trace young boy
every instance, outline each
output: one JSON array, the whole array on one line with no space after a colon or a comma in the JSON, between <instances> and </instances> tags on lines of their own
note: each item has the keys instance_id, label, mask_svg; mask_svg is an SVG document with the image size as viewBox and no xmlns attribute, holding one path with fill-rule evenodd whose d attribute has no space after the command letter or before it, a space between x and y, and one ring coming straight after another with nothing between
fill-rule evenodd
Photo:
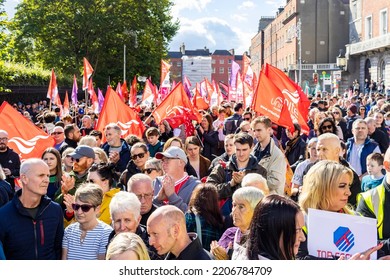
<instances>
[{"instance_id":1,"label":"young boy","mask_svg":"<svg viewBox=\"0 0 390 280\"><path fill-rule=\"evenodd\" d=\"M154 127L149 127L146 131L145 135L146 135L147 140L148 144L147 143L148 150L150 154L150 157L155 157L155 154L158 152L162 152L164 144L163 142L159 141L159 139L160 133L158 129Z\"/></svg>"},{"instance_id":2,"label":"young boy","mask_svg":"<svg viewBox=\"0 0 390 280\"><path fill-rule=\"evenodd\" d=\"M366 161L367 165L367 169L368 175L365 175L362 180L361 187L362 191L364 192L371 189L376 187L382 183L384 176L383 172L382 174L384 157L379 153L372 153L367 157Z\"/></svg>"}]
</instances>

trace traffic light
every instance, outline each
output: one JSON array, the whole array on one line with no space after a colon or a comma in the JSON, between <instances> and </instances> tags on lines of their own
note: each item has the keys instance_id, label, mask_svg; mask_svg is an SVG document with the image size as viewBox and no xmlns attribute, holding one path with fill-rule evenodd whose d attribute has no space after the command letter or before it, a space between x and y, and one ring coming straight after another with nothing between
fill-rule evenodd
<instances>
[{"instance_id":1,"label":"traffic light","mask_svg":"<svg viewBox=\"0 0 390 280\"><path fill-rule=\"evenodd\" d=\"M314 84L317 84L318 82L318 73L313 73L313 80Z\"/></svg>"}]
</instances>

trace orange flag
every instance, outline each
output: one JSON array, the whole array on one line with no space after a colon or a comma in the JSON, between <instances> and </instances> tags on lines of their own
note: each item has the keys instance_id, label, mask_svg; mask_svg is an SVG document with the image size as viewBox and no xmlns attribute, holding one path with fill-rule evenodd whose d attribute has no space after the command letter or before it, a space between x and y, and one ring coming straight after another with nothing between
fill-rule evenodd
<instances>
[{"instance_id":1,"label":"orange flag","mask_svg":"<svg viewBox=\"0 0 390 280\"><path fill-rule=\"evenodd\" d=\"M251 108L256 112L262 115L269 117L271 121L279 125L290 129L294 127L291 118L290 113L284 101L284 97L282 93L262 71L260 75L258 86L253 97Z\"/></svg>"},{"instance_id":2,"label":"orange flag","mask_svg":"<svg viewBox=\"0 0 390 280\"><path fill-rule=\"evenodd\" d=\"M151 107L152 105L152 103L156 104L157 96L155 90L155 88L148 78L147 78L145 85L142 97L142 100L141 104L146 106Z\"/></svg>"},{"instance_id":3,"label":"orange flag","mask_svg":"<svg viewBox=\"0 0 390 280\"><path fill-rule=\"evenodd\" d=\"M54 70L53 68L51 72L51 76L50 80L47 94L47 98L49 98L50 99L52 103L55 103L57 101L58 93L58 89L57 85L56 76L54 72Z\"/></svg>"},{"instance_id":4,"label":"orange flag","mask_svg":"<svg viewBox=\"0 0 390 280\"><path fill-rule=\"evenodd\" d=\"M135 108L137 104L137 79L135 75L134 77L131 86L129 96L129 106Z\"/></svg>"},{"instance_id":5,"label":"orange flag","mask_svg":"<svg viewBox=\"0 0 390 280\"><path fill-rule=\"evenodd\" d=\"M127 83L128 82L124 81L121 87L121 91L123 95L124 99L124 102L127 103L129 98L129 92L127 87Z\"/></svg>"},{"instance_id":6,"label":"orange flag","mask_svg":"<svg viewBox=\"0 0 390 280\"><path fill-rule=\"evenodd\" d=\"M198 111L193 107L186 93L185 92L181 82L179 82L175 88L171 91L152 113L154 117L157 124L158 124L165 120L170 124L172 128L177 128L179 125L184 124L186 129L186 136L193 135L194 131L194 127L192 124L192 119L200 123L202 119L202 117Z\"/></svg>"},{"instance_id":7,"label":"orange flag","mask_svg":"<svg viewBox=\"0 0 390 280\"><path fill-rule=\"evenodd\" d=\"M127 106L120 98L116 92L110 87L108 87L103 106L97 124L96 129L103 132L106 125L110 123L116 123L121 129L121 133L122 139L129 135L132 134L142 138L143 133L145 129L144 125L135 111ZM102 142L106 142L104 132Z\"/></svg>"},{"instance_id":8,"label":"orange flag","mask_svg":"<svg viewBox=\"0 0 390 280\"><path fill-rule=\"evenodd\" d=\"M308 134L310 129L307 124L308 118L308 110L310 103L301 88L295 83L281 70L266 63L263 68L263 72L273 83L282 93L287 104L293 122L297 122L301 127L303 133ZM302 102L304 104L299 104Z\"/></svg>"},{"instance_id":9,"label":"orange flag","mask_svg":"<svg viewBox=\"0 0 390 280\"><path fill-rule=\"evenodd\" d=\"M88 89L89 78L91 77L94 70L86 58L84 56L83 61L83 85L82 90L84 90Z\"/></svg>"},{"instance_id":10,"label":"orange flag","mask_svg":"<svg viewBox=\"0 0 390 280\"><path fill-rule=\"evenodd\" d=\"M65 116L69 114L70 112L69 107L70 107L68 95L68 93L66 90L65 97L63 105L63 109L62 116Z\"/></svg>"},{"instance_id":11,"label":"orange flag","mask_svg":"<svg viewBox=\"0 0 390 280\"><path fill-rule=\"evenodd\" d=\"M18 154L22 161L29 158L41 158L42 154L46 148L54 146L55 142L53 138L24 117L8 103L5 100L0 107L0 117L1 129L7 131L9 135L8 145Z\"/></svg>"},{"instance_id":12,"label":"orange flag","mask_svg":"<svg viewBox=\"0 0 390 280\"><path fill-rule=\"evenodd\" d=\"M207 103L206 102L200 94L199 90L198 89L198 82L194 90L195 92L194 97L193 95L192 102L193 106L199 110L207 110L209 108L209 104Z\"/></svg>"}]
</instances>

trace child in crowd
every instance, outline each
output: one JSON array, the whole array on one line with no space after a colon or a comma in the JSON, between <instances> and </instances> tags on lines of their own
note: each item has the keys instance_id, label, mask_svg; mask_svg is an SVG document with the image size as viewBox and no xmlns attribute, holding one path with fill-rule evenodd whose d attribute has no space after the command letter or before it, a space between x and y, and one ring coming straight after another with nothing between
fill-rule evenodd
<instances>
[{"instance_id":1,"label":"child in crowd","mask_svg":"<svg viewBox=\"0 0 390 280\"><path fill-rule=\"evenodd\" d=\"M148 150L150 154L150 157L154 157L157 152L162 152L164 144L163 142L159 141L160 132L159 131L156 127L149 127L146 132L145 134L147 139L148 145L147 143Z\"/></svg>"},{"instance_id":2,"label":"child in crowd","mask_svg":"<svg viewBox=\"0 0 390 280\"><path fill-rule=\"evenodd\" d=\"M376 187L382 183L384 176L383 172L382 174L384 157L379 153L372 153L367 157L366 161L367 165L367 169L368 175L365 175L362 179L361 188L363 192L364 192Z\"/></svg>"}]
</instances>

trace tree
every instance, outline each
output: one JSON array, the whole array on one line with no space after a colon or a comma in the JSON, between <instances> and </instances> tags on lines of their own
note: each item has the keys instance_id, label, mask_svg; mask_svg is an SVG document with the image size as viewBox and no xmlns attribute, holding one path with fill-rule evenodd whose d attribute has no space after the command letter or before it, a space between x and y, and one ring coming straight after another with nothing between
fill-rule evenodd
<instances>
[{"instance_id":1,"label":"tree","mask_svg":"<svg viewBox=\"0 0 390 280\"><path fill-rule=\"evenodd\" d=\"M170 14L172 3L168 0L147 0L143 1L135 0L24 0L18 6L13 20L12 31L15 47L14 61L35 64L37 63L48 69L55 68L57 73L72 76L75 72L79 77L82 72L82 59L86 56L94 69L94 80L98 86L105 87L109 81L123 81L123 45L127 46L126 77L132 77L137 74L147 76L151 75L154 80L159 80L159 67L161 58L165 57L169 42L177 32L179 25L178 21L174 22Z\"/></svg>"}]
</instances>

